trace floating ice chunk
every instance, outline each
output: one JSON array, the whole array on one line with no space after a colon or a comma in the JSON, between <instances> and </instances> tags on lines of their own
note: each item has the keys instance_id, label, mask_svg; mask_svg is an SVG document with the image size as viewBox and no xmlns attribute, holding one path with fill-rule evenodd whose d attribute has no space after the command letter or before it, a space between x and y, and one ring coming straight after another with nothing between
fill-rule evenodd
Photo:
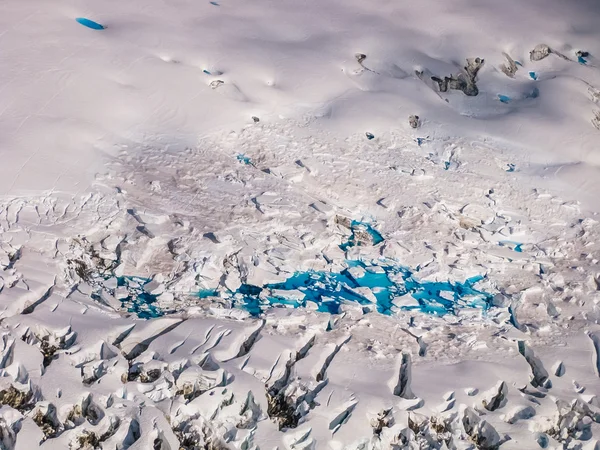
<instances>
[{"instance_id":1,"label":"floating ice chunk","mask_svg":"<svg viewBox=\"0 0 600 450\"><path fill-rule=\"evenodd\" d=\"M355 279L358 279L364 277L366 273L366 269L361 266L353 266L348 269L348 273Z\"/></svg>"},{"instance_id":2,"label":"floating ice chunk","mask_svg":"<svg viewBox=\"0 0 600 450\"><path fill-rule=\"evenodd\" d=\"M115 297L120 300L123 300L129 297L129 292L126 286L119 286L115 291Z\"/></svg>"},{"instance_id":3,"label":"floating ice chunk","mask_svg":"<svg viewBox=\"0 0 600 450\"><path fill-rule=\"evenodd\" d=\"M377 298L373 292L369 287L359 287L351 289L365 299L372 303L377 303Z\"/></svg>"},{"instance_id":4,"label":"floating ice chunk","mask_svg":"<svg viewBox=\"0 0 600 450\"><path fill-rule=\"evenodd\" d=\"M165 288L162 275L158 274L153 280L146 284L145 284L143 288L145 292L151 295L159 295L164 292Z\"/></svg>"},{"instance_id":5,"label":"floating ice chunk","mask_svg":"<svg viewBox=\"0 0 600 450\"><path fill-rule=\"evenodd\" d=\"M76 21L82 25L91 29L98 30L104 30L105 28L104 26L96 22L86 18L76 18Z\"/></svg>"},{"instance_id":6,"label":"floating ice chunk","mask_svg":"<svg viewBox=\"0 0 600 450\"><path fill-rule=\"evenodd\" d=\"M116 277L112 277L107 280L103 280L105 281L102 283L107 289L116 289L118 284L118 281Z\"/></svg>"},{"instance_id":7,"label":"floating ice chunk","mask_svg":"<svg viewBox=\"0 0 600 450\"><path fill-rule=\"evenodd\" d=\"M400 297L395 297L392 301L393 305L400 308L411 309L420 307L420 302L411 295L405 295Z\"/></svg>"},{"instance_id":8,"label":"floating ice chunk","mask_svg":"<svg viewBox=\"0 0 600 450\"><path fill-rule=\"evenodd\" d=\"M295 289L291 290L277 289L271 289L271 295L275 297L283 299L292 301L301 302L305 299L306 295L299 290Z\"/></svg>"}]
</instances>

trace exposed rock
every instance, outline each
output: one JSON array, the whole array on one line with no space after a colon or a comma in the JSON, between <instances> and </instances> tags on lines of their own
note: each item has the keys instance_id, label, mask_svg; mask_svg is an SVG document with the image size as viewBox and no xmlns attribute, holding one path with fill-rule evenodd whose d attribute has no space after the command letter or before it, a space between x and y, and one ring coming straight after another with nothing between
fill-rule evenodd
<instances>
[{"instance_id":1,"label":"exposed rock","mask_svg":"<svg viewBox=\"0 0 600 450\"><path fill-rule=\"evenodd\" d=\"M447 92L449 89L462 91L466 96L477 96L479 92L476 82L476 77L484 63L484 59L480 58L467 58L467 64L464 68L464 72L459 73L443 79L436 76L432 76L431 79L437 83L440 90L440 92Z\"/></svg>"},{"instance_id":2,"label":"exposed rock","mask_svg":"<svg viewBox=\"0 0 600 450\"><path fill-rule=\"evenodd\" d=\"M599 130L600 130L600 110L597 110L593 112L593 114L594 116L591 121L595 128Z\"/></svg>"},{"instance_id":3,"label":"exposed rock","mask_svg":"<svg viewBox=\"0 0 600 450\"><path fill-rule=\"evenodd\" d=\"M358 63L362 65L362 62L366 59L366 55L365 54L357 53L355 56L356 59Z\"/></svg>"},{"instance_id":4,"label":"exposed rock","mask_svg":"<svg viewBox=\"0 0 600 450\"><path fill-rule=\"evenodd\" d=\"M515 75L518 70L518 67L515 61L507 53L503 52L504 57L507 59L507 63L500 66L501 71L511 78L514 78Z\"/></svg>"},{"instance_id":5,"label":"exposed rock","mask_svg":"<svg viewBox=\"0 0 600 450\"><path fill-rule=\"evenodd\" d=\"M87 394L81 398L80 403L73 406L67 417L67 421L65 425L71 427L80 425L86 421L93 425L97 425L104 416L104 412L93 401L92 394Z\"/></svg>"},{"instance_id":6,"label":"exposed rock","mask_svg":"<svg viewBox=\"0 0 600 450\"><path fill-rule=\"evenodd\" d=\"M100 441L98 436L92 431L85 430L80 434L70 443L69 448L72 450L93 450L100 449Z\"/></svg>"},{"instance_id":7,"label":"exposed rock","mask_svg":"<svg viewBox=\"0 0 600 450\"><path fill-rule=\"evenodd\" d=\"M394 419L392 414L392 410L390 407L389 409L385 409L379 412L375 418L371 419L371 426L373 429L373 434L379 436L384 428L388 428L394 424Z\"/></svg>"},{"instance_id":8,"label":"exposed rock","mask_svg":"<svg viewBox=\"0 0 600 450\"><path fill-rule=\"evenodd\" d=\"M62 429L62 425L57 417L56 407L51 403L44 404L40 402L36 408L37 409L32 418L35 423L40 427L46 439L55 437Z\"/></svg>"},{"instance_id":9,"label":"exposed rock","mask_svg":"<svg viewBox=\"0 0 600 450\"><path fill-rule=\"evenodd\" d=\"M547 57L552 51L548 45L544 44L538 44L530 53L530 60L533 61L539 61Z\"/></svg>"},{"instance_id":10,"label":"exposed rock","mask_svg":"<svg viewBox=\"0 0 600 450\"><path fill-rule=\"evenodd\" d=\"M21 412L30 410L33 406L33 402L31 401L33 398L33 392L30 388L24 391L16 388L12 385L5 389L0 392L0 404L9 406Z\"/></svg>"},{"instance_id":11,"label":"exposed rock","mask_svg":"<svg viewBox=\"0 0 600 450\"><path fill-rule=\"evenodd\" d=\"M409 117L409 124L411 128L415 129L419 127L420 123L420 119L418 115L412 115L410 116Z\"/></svg>"},{"instance_id":12,"label":"exposed rock","mask_svg":"<svg viewBox=\"0 0 600 450\"><path fill-rule=\"evenodd\" d=\"M561 400L556 401L557 412L550 428L546 430L546 433L558 441L566 445L573 440L588 441L592 435L591 429L592 423L600 424L600 409L583 402L580 398L570 404Z\"/></svg>"}]
</instances>

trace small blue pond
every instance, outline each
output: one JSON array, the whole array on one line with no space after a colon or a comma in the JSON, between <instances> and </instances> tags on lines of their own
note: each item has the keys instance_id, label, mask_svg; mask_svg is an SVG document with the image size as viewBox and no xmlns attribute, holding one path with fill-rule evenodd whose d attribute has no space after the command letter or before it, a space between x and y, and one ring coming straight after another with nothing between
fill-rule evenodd
<instances>
[{"instance_id":1,"label":"small blue pond","mask_svg":"<svg viewBox=\"0 0 600 450\"><path fill-rule=\"evenodd\" d=\"M509 247L514 251L520 253L522 253L522 243L520 243L512 241L501 241L500 240L499 245L503 247Z\"/></svg>"},{"instance_id":2,"label":"small blue pond","mask_svg":"<svg viewBox=\"0 0 600 450\"><path fill-rule=\"evenodd\" d=\"M283 305L295 308L306 307L309 302L315 303L317 311L338 314L342 303L352 302L364 305L374 305L378 312L389 316L393 311L393 298L409 295L416 301L414 305L397 307L403 310L418 310L423 312L441 315L454 312L460 307L473 307L485 310L490 306L493 296L474 288L475 284L484 279L482 276L473 277L462 283L445 281L441 282L420 281L417 273L389 261L378 261L376 265L369 265L361 261L347 261L348 268L339 273L320 271L297 272L284 282L261 286L243 285L235 292L229 293L234 305L248 311L253 315L258 315L273 305ZM375 298L368 298L360 288L368 288Z\"/></svg>"},{"instance_id":3,"label":"small blue pond","mask_svg":"<svg viewBox=\"0 0 600 450\"><path fill-rule=\"evenodd\" d=\"M233 306L241 308L256 316L273 306L285 306L293 308L307 307L311 303L318 311L338 314L342 304L350 302L376 309L379 313L388 315L398 310L414 310L439 315L455 313L457 309L466 307L486 310L491 304L493 295L476 289L475 285L485 278L480 276L470 278L463 282L439 281L420 281L418 272L387 259L381 259L368 262L360 260L346 260L346 268L340 272L321 271L294 272L283 282L258 286L243 284L235 291L205 289L197 293L198 298L219 297L231 300ZM151 280L138 277L120 277L117 285L127 287L129 296L121 301L124 308L144 319L159 317L169 312L160 309L156 304L157 296L146 293L144 287ZM367 222L351 221L351 236L339 247L345 251L354 246L376 245L384 241L383 236ZM499 244L510 246L517 252L521 251L520 244L506 241ZM400 301L395 307L394 300L410 295L406 302Z\"/></svg>"},{"instance_id":4,"label":"small blue pond","mask_svg":"<svg viewBox=\"0 0 600 450\"><path fill-rule=\"evenodd\" d=\"M500 102L507 104L511 101L511 98L505 95L499 94L498 93L498 98Z\"/></svg>"},{"instance_id":5,"label":"small blue pond","mask_svg":"<svg viewBox=\"0 0 600 450\"><path fill-rule=\"evenodd\" d=\"M243 154L238 154L237 157L236 157L239 162L246 165L251 165L252 163L252 162L251 158Z\"/></svg>"},{"instance_id":6,"label":"small blue pond","mask_svg":"<svg viewBox=\"0 0 600 450\"><path fill-rule=\"evenodd\" d=\"M95 30L102 30L106 28L102 25L89 19L85 18L76 18L76 21L82 25Z\"/></svg>"},{"instance_id":7,"label":"small blue pond","mask_svg":"<svg viewBox=\"0 0 600 450\"><path fill-rule=\"evenodd\" d=\"M536 80L538 79L538 75L534 71L530 71L529 74L529 76L532 78L530 79Z\"/></svg>"},{"instance_id":8,"label":"small blue pond","mask_svg":"<svg viewBox=\"0 0 600 450\"><path fill-rule=\"evenodd\" d=\"M159 317L167 313L155 305L157 297L144 291L143 286L152 280L146 278L125 276L117 278L117 285L120 287L127 287L130 295L126 298L121 300L122 307L126 309L128 312L135 313L139 318L146 319Z\"/></svg>"}]
</instances>

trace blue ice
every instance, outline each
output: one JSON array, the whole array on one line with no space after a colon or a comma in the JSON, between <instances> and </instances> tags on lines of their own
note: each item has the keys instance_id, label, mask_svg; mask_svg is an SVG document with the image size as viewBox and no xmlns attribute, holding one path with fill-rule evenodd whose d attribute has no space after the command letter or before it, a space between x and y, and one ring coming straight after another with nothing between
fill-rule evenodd
<instances>
[{"instance_id":1,"label":"blue ice","mask_svg":"<svg viewBox=\"0 0 600 450\"><path fill-rule=\"evenodd\" d=\"M248 165L250 165L252 161L251 162L251 158L242 154L238 154L237 156L237 160L241 163Z\"/></svg>"},{"instance_id":2,"label":"blue ice","mask_svg":"<svg viewBox=\"0 0 600 450\"><path fill-rule=\"evenodd\" d=\"M499 244L501 246L506 246L512 248L513 251L520 253L522 253L522 243L511 241L500 241Z\"/></svg>"},{"instance_id":3,"label":"blue ice","mask_svg":"<svg viewBox=\"0 0 600 450\"><path fill-rule=\"evenodd\" d=\"M420 281L412 270L390 261L382 261L375 265L369 265L361 261L347 261L349 268L338 273L334 272L318 271L297 272L281 283L268 284L262 287L247 285L243 285L232 295L235 305L244 309L253 315L258 315L271 306L280 305L296 308L306 307L308 302L316 303L318 311L336 314L343 303L351 302L369 306L373 302L359 293L355 288L364 287L369 288L376 298L375 307L379 313L388 315L392 314L393 298L410 295L417 301L419 305L402 307L405 310L417 310L427 313L442 315L455 312L458 307L473 307L485 310L490 306L493 296L475 288L475 284L482 280L482 276L473 277L462 283L449 281L441 282ZM283 296L273 296L270 290L285 291L301 291L305 296L302 300L296 300ZM353 275L352 267L360 268L365 275L359 276Z\"/></svg>"},{"instance_id":4,"label":"blue ice","mask_svg":"<svg viewBox=\"0 0 600 450\"><path fill-rule=\"evenodd\" d=\"M127 309L128 312L134 313L140 318L145 319L156 318L165 314L165 312L155 305L157 298L157 296L146 293L143 289L143 286L152 280L140 277L124 276L117 279L118 286L123 287L127 287L131 295L126 298L121 300L122 306Z\"/></svg>"},{"instance_id":5,"label":"blue ice","mask_svg":"<svg viewBox=\"0 0 600 450\"><path fill-rule=\"evenodd\" d=\"M213 289L201 289L197 294L199 298L207 298L212 296L216 296L218 295L216 291Z\"/></svg>"},{"instance_id":6,"label":"blue ice","mask_svg":"<svg viewBox=\"0 0 600 450\"><path fill-rule=\"evenodd\" d=\"M479 290L474 286L485 277L479 276L470 278L463 282L441 281L420 281L418 271L400 265L393 260L381 259L376 261L346 260L346 268L340 272L322 271L312 271L296 272L283 282L266 284L262 286L243 284L235 291L219 291L204 289L197 292L198 299L217 295L231 299L234 306L245 310L256 317L272 306L285 306L295 308L306 307L308 303L315 304L318 311L337 314L342 304L350 302L375 308L379 313L389 315L394 311L393 298L409 295L417 302L413 305L399 307L404 310L416 310L426 313L441 315L455 313L457 309L464 307L488 309L493 298L491 294ZM139 277L120 277L117 285L127 287L130 295L122 301L122 306L142 319L159 317L167 313L156 305L157 297L144 291L144 286L152 280ZM383 236L368 223L353 221L351 225L352 234L347 242L339 247L346 249L351 246L364 244L354 235L358 231L366 231L371 240L370 245L376 245L384 241ZM358 288L368 288L374 297L366 297ZM515 251L520 252L520 244L506 241L499 245L513 244Z\"/></svg>"},{"instance_id":7,"label":"blue ice","mask_svg":"<svg viewBox=\"0 0 600 450\"><path fill-rule=\"evenodd\" d=\"M89 19L85 18L76 18L76 21L82 25L95 30L102 30L106 28L102 25Z\"/></svg>"},{"instance_id":8,"label":"blue ice","mask_svg":"<svg viewBox=\"0 0 600 450\"><path fill-rule=\"evenodd\" d=\"M538 79L538 75L533 71L531 71L530 70L529 75L533 80L537 80Z\"/></svg>"},{"instance_id":9,"label":"blue ice","mask_svg":"<svg viewBox=\"0 0 600 450\"><path fill-rule=\"evenodd\" d=\"M536 86L531 92L525 95L525 98L534 98L534 99L539 97L540 92L538 88Z\"/></svg>"},{"instance_id":10,"label":"blue ice","mask_svg":"<svg viewBox=\"0 0 600 450\"><path fill-rule=\"evenodd\" d=\"M510 102L511 98L505 95L499 94L498 93L498 98L500 102L507 104Z\"/></svg>"},{"instance_id":11,"label":"blue ice","mask_svg":"<svg viewBox=\"0 0 600 450\"><path fill-rule=\"evenodd\" d=\"M441 315L454 313L461 307L488 309L491 304L493 296L474 287L485 278L481 276L475 276L462 282L440 281L435 282L418 280L418 272L389 260L381 260L369 263L358 260L346 260L348 268L340 272L314 271L296 272L283 282L256 286L243 283L236 291L220 294L213 290L203 290L197 293L199 298L223 295L232 299L234 306L245 310L254 316L258 316L271 306L285 306L295 308L306 307L308 302L316 304L318 311L334 314L339 313L341 304L349 302L367 306L373 304L371 299L364 296L356 288L369 288L376 299L374 306L379 313L387 315L392 314L394 298L409 295L417 301L417 305L400 307L404 310L416 310L426 313ZM159 317L167 313L156 305L157 297L144 291L143 286L151 280L137 277L120 277L117 285L127 287L132 295L122 300L123 307L140 318L147 319ZM295 300L294 296L274 295L273 291L300 291L305 297L301 300Z\"/></svg>"}]
</instances>

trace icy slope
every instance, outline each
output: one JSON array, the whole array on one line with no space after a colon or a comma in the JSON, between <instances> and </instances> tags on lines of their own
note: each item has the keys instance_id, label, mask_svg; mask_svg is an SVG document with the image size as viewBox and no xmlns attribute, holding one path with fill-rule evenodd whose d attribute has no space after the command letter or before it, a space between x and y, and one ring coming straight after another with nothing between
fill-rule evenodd
<instances>
[{"instance_id":1,"label":"icy slope","mask_svg":"<svg viewBox=\"0 0 600 450\"><path fill-rule=\"evenodd\" d=\"M0 271L0 448L211 449L597 448L600 434L600 291L598 201L600 190L600 8L592 1L305 2L175 1L8 1L0 4Z\"/></svg>"},{"instance_id":2,"label":"icy slope","mask_svg":"<svg viewBox=\"0 0 600 450\"><path fill-rule=\"evenodd\" d=\"M280 117L319 116L323 127L346 135L369 131L378 136L403 124L409 114L420 114L431 125L422 132L432 136L461 135L494 137L528 152L536 161L579 162L598 167L597 132L590 124L595 107L591 97L598 87L597 25L600 15L595 1L471 1L373 2L245 2L230 0L219 2L175 1L59 1L51 3L33 0L25 3L8 0L1 5L2 35L0 41L3 70L0 101L3 162L1 193L16 193L34 189L85 189L102 152L112 153L116 144L140 145L161 138L164 145L196 145L197 135L238 128L255 117L272 122ZM478 78L479 96L472 98L451 91L446 104L414 76L415 69L441 78L457 73L469 57L486 59ZM575 62L553 55L532 64L528 52L543 42ZM503 51L522 64L511 80L499 69L506 61ZM74 20L85 16L107 27L100 31L85 28ZM577 49L591 53L586 64L577 64ZM367 55L362 69L355 59L356 53ZM508 105L498 101L498 94L510 97ZM529 98L534 89L540 90L537 99ZM534 156L532 147L543 153ZM535 71L537 82L528 75Z\"/></svg>"}]
</instances>

